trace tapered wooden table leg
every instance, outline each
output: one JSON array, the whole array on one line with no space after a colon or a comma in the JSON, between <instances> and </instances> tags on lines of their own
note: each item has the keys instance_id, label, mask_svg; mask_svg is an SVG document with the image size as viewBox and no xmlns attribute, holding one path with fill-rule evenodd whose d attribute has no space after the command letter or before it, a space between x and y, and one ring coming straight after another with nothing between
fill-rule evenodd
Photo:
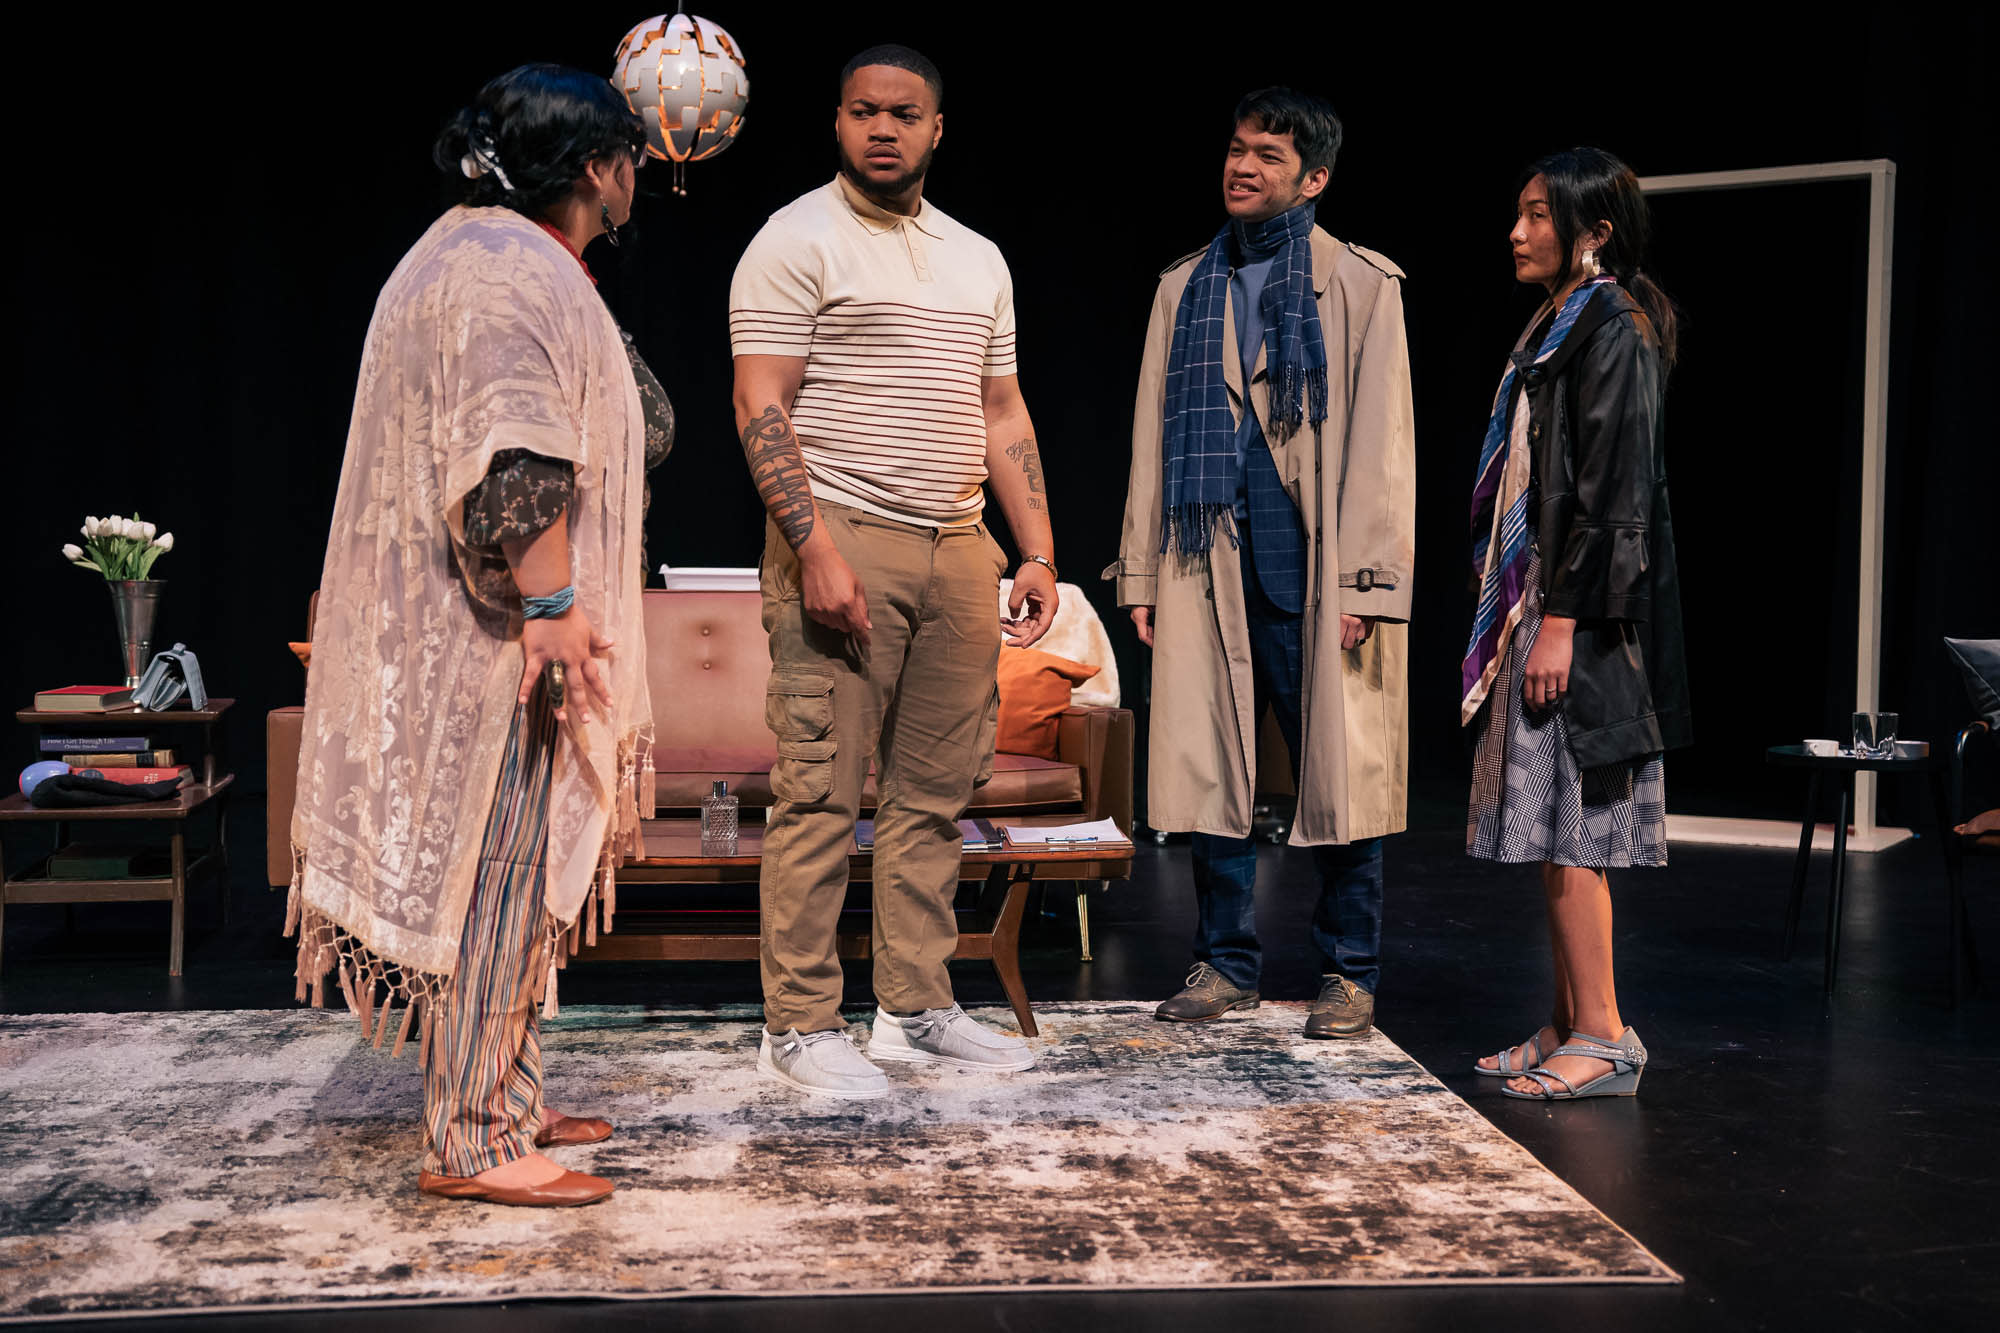
<instances>
[{"instance_id":1,"label":"tapered wooden table leg","mask_svg":"<svg viewBox=\"0 0 2000 1333\"><path fill-rule=\"evenodd\" d=\"M225 928L229 925L231 900L230 887L230 867L228 851L226 822L228 809L228 793L226 792L218 799L216 818L216 847L219 854L220 868L218 873L222 924ZM289 841L289 830L284 833Z\"/></svg>"},{"instance_id":2,"label":"tapered wooden table leg","mask_svg":"<svg viewBox=\"0 0 2000 1333\"><path fill-rule=\"evenodd\" d=\"M1006 895L992 933L992 957L997 974L1024 1036L1038 1037L1038 1028L1028 1000L1019 965L1018 950L1020 932L1035 868L1031 863L1021 863L1011 867Z\"/></svg>"},{"instance_id":3,"label":"tapered wooden table leg","mask_svg":"<svg viewBox=\"0 0 2000 1333\"><path fill-rule=\"evenodd\" d=\"M171 873L172 877L171 928L169 974L174 977L182 975L186 892L185 836L177 826L171 842Z\"/></svg>"}]
</instances>

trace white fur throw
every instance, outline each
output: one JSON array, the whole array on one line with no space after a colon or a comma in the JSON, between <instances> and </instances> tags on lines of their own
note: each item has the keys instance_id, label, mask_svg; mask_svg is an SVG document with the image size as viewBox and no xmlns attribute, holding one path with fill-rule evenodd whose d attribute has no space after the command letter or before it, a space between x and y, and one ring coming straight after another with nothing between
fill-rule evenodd
<instances>
[{"instance_id":1,"label":"white fur throw","mask_svg":"<svg viewBox=\"0 0 2000 1333\"><path fill-rule=\"evenodd\" d=\"M1059 607L1053 627L1033 647L1073 661L1102 668L1098 674L1072 690L1072 704L1080 706L1120 706L1121 694L1118 670L1109 637L1095 610L1080 587L1066 582L1058 584ZM1012 592L1012 579L1003 579L1000 585L1000 612L1005 619Z\"/></svg>"}]
</instances>

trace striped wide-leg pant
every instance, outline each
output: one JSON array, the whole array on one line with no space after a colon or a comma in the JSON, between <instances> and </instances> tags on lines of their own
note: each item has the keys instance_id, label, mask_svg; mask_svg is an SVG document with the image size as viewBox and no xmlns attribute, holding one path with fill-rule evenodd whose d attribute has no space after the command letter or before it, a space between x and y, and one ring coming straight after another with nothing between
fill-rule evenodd
<instances>
[{"instance_id":1,"label":"striped wide-leg pant","mask_svg":"<svg viewBox=\"0 0 2000 1333\"><path fill-rule=\"evenodd\" d=\"M531 1154L543 1116L541 1059L533 985L545 929L544 893L549 794L556 729L544 686L538 685L526 707L517 711L489 815L449 1004L433 1018L424 1075L427 1148L422 1169L442 1176L467 1177Z\"/></svg>"}]
</instances>

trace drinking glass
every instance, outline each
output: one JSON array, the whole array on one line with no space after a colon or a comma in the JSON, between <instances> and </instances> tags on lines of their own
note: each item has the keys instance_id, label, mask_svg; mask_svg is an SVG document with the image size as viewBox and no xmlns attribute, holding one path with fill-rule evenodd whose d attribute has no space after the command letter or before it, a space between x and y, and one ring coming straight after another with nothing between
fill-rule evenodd
<instances>
[{"instance_id":1,"label":"drinking glass","mask_svg":"<svg viewBox=\"0 0 2000 1333\"><path fill-rule=\"evenodd\" d=\"M1858 755L1871 758L1886 758L1894 753L1899 714L1888 712L1855 712L1853 716L1853 750Z\"/></svg>"}]
</instances>

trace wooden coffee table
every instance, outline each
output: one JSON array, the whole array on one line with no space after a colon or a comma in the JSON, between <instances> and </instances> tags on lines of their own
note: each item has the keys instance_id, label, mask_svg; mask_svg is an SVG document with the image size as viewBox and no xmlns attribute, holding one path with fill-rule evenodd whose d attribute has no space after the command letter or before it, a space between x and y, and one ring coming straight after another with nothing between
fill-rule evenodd
<instances>
[{"instance_id":1,"label":"wooden coffee table","mask_svg":"<svg viewBox=\"0 0 2000 1333\"><path fill-rule=\"evenodd\" d=\"M645 856L628 860L618 872L619 900L612 933L602 935L575 956L587 960L655 960L753 961L759 958L760 939L755 908L692 911L653 887L758 883L764 830L760 824L742 828L734 855L704 851L696 818L644 821ZM990 959L1024 1035L1039 1035L1018 966L1019 933L1031 886L1037 881L1129 878L1133 848L1129 842L1063 846L1025 845L962 853L960 880L986 882L980 910L959 912L960 933L953 959ZM838 954L843 960L872 957L872 924L866 912L846 911L838 927ZM873 854L855 849L850 853L850 882L872 883ZM1063 817L1029 816L992 822L1043 826L1070 822Z\"/></svg>"}]
</instances>

